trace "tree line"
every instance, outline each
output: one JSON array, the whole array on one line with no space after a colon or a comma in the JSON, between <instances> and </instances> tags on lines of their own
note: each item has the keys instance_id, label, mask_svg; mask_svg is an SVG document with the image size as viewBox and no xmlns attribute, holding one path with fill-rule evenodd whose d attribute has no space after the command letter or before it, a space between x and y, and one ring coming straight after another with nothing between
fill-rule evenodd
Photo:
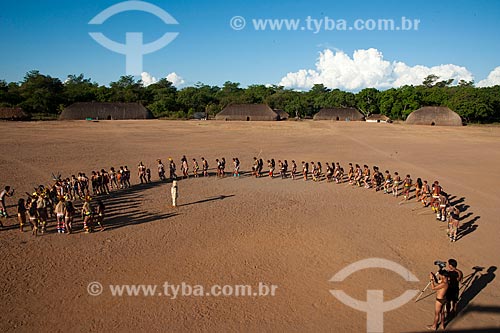
<instances>
[{"instance_id":1,"label":"tree line","mask_svg":"<svg viewBox=\"0 0 500 333\"><path fill-rule=\"evenodd\" d=\"M307 118L312 116L323 107L355 107L365 114L383 114L393 119L405 119L413 111L423 106L446 106L458 113L468 123L488 123L500 121L500 86L479 88L474 86L474 82L461 81L456 85L452 85L452 80L440 81L436 75L430 75L418 86L404 86L381 91L374 88L366 88L356 93L327 88L322 84L316 84L308 91L296 91L279 86L253 85L243 88L236 82L225 82L222 87L208 85L201 83L179 89L166 79L162 79L153 84L146 86L131 76L122 76L117 82L111 82L109 86L99 85L83 75L69 75L65 81L45 75L35 70L27 73L22 81L9 83L0 79L0 107L20 107L27 113L37 118L44 117L56 117L65 107L77 102L139 102L151 110L156 117L177 118L190 118L196 113L205 113L212 116L231 103L265 103L274 109L281 109L289 113L291 117Z\"/></svg>"}]
</instances>

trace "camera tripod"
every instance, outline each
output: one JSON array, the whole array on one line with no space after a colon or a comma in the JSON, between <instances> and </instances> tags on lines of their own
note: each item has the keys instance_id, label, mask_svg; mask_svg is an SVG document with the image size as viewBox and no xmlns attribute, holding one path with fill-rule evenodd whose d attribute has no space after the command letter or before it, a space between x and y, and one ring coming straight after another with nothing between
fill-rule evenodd
<instances>
[{"instance_id":1,"label":"camera tripod","mask_svg":"<svg viewBox=\"0 0 500 333\"><path fill-rule=\"evenodd\" d=\"M417 302L421 299L420 298L426 290L427 290L431 283L431 281L429 281L425 287L421 290L419 294L415 300L415 302ZM435 282L437 282L436 279L436 275L439 271L435 273L433 273L433 278Z\"/></svg>"},{"instance_id":2,"label":"camera tripod","mask_svg":"<svg viewBox=\"0 0 500 333\"><path fill-rule=\"evenodd\" d=\"M459 290L465 289L464 290L464 291L468 289L470 285L474 280L475 276L480 272L484 270L484 267L475 266L472 269L475 271L471 273L463 278L462 286L461 286ZM431 283L431 281L429 281L426 286L422 289L420 293L417 297L415 301L416 302L418 302L425 291L427 290ZM437 275L437 271L434 275L434 280L435 278L436 273Z\"/></svg>"}]
</instances>

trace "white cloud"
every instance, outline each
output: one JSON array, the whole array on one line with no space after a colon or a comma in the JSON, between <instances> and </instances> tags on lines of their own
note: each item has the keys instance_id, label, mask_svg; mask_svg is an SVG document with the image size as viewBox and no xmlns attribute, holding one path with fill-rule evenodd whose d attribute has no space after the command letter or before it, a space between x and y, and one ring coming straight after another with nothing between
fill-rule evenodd
<instances>
[{"instance_id":1,"label":"white cloud","mask_svg":"<svg viewBox=\"0 0 500 333\"><path fill-rule=\"evenodd\" d=\"M453 79L455 84L462 79L468 81L473 80L473 75L464 67L450 64L428 67L420 65L414 66L409 66L402 62L385 60L382 53L375 48L355 50L352 58L343 51L326 49L320 53L314 69L302 69L296 72L291 72L281 79L279 85L295 89L309 89L315 84L321 83L330 88L338 88L343 90L354 91L366 88L386 89L406 85L420 85L425 77L431 74L439 76L441 80Z\"/></svg>"},{"instance_id":2,"label":"white cloud","mask_svg":"<svg viewBox=\"0 0 500 333\"><path fill-rule=\"evenodd\" d=\"M497 85L500 85L500 66L498 66L490 72L486 79L479 81L477 84L478 87L485 87Z\"/></svg>"},{"instance_id":3,"label":"white cloud","mask_svg":"<svg viewBox=\"0 0 500 333\"><path fill-rule=\"evenodd\" d=\"M149 73L147 72L142 72L141 74L141 78L143 86L147 87L148 86L157 82L158 82L157 78L156 78Z\"/></svg>"},{"instance_id":4,"label":"white cloud","mask_svg":"<svg viewBox=\"0 0 500 333\"><path fill-rule=\"evenodd\" d=\"M145 86L145 87L158 82L159 81L158 79L147 72L142 72L141 74L141 78L143 86ZM172 82L173 85L177 87L185 83L184 79L180 76L174 72L172 72L165 77L168 81Z\"/></svg>"},{"instance_id":5,"label":"white cloud","mask_svg":"<svg viewBox=\"0 0 500 333\"><path fill-rule=\"evenodd\" d=\"M186 82L185 81L181 76L180 76L174 72L172 72L166 76L166 79L171 82L174 86L178 87Z\"/></svg>"}]
</instances>

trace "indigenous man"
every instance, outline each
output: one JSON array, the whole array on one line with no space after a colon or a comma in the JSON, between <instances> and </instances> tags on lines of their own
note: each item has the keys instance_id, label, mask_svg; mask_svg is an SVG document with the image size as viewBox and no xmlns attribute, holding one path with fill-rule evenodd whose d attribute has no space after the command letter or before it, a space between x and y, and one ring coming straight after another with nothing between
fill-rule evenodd
<instances>
[{"instance_id":1,"label":"indigenous man","mask_svg":"<svg viewBox=\"0 0 500 333\"><path fill-rule=\"evenodd\" d=\"M439 184L439 183L437 180L433 183L432 188L432 193L431 200L430 204L433 210L433 211L437 212L439 210L438 207L438 202L440 194L441 194L442 188Z\"/></svg>"},{"instance_id":2,"label":"indigenous man","mask_svg":"<svg viewBox=\"0 0 500 333\"><path fill-rule=\"evenodd\" d=\"M90 196L85 196L85 201L82 207L82 215L83 219L84 231L86 233L88 233L93 232L92 231L93 210L90 204L91 198Z\"/></svg>"},{"instance_id":3,"label":"indigenous man","mask_svg":"<svg viewBox=\"0 0 500 333\"><path fill-rule=\"evenodd\" d=\"M177 178L176 171L176 167L175 163L172 158L169 158L169 169L170 177L168 177L172 180L176 180Z\"/></svg>"},{"instance_id":4,"label":"indigenous man","mask_svg":"<svg viewBox=\"0 0 500 333\"><path fill-rule=\"evenodd\" d=\"M257 173L259 162L257 158L258 157L253 157L254 161L252 167L252 175L256 177L257 179Z\"/></svg>"},{"instance_id":5,"label":"indigenous man","mask_svg":"<svg viewBox=\"0 0 500 333\"><path fill-rule=\"evenodd\" d=\"M208 177L209 176L208 172L209 164L208 166L208 161L203 157L201 158L202 162L203 174L204 177Z\"/></svg>"},{"instance_id":6,"label":"indigenous man","mask_svg":"<svg viewBox=\"0 0 500 333\"><path fill-rule=\"evenodd\" d=\"M398 197L399 195L399 185L401 181L401 178L398 173L399 172L395 172L394 174L394 178L393 182L392 191L393 196Z\"/></svg>"},{"instance_id":7,"label":"indigenous man","mask_svg":"<svg viewBox=\"0 0 500 333\"><path fill-rule=\"evenodd\" d=\"M199 178L198 177L199 166L197 161L196 158L191 159L193 160L193 174L195 178Z\"/></svg>"},{"instance_id":8,"label":"indigenous man","mask_svg":"<svg viewBox=\"0 0 500 333\"><path fill-rule=\"evenodd\" d=\"M65 233L65 224L66 206L64 197L60 197L58 202L55 208L56 217L57 221L57 232L60 233Z\"/></svg>"},{"instance_id":9,"label":"indigenous man","mask_svg":"<svg viewBox=\"0 0 500 333\"><path fill-rule=\"evenodd\" d=\"M355 184L359 187L363 186L362 185L361 183L363 176L363 172L359 164L356 164L355 175Z\"/></svg>"},{"instance_id":10,"label":"indigenous man","mask_svg":"<svg viewBox=\"0 0 500 333\"><path fill-rule=\"evenodd\" d=\"M409 200L410 194L410 190L412 186L412 180L409 174L407 174L403 182L403 188L404 200Z\"/></svg>"},{"instance_id":11,"label":"indigenous man","mask_svg":"<svg viewBox=\"0 0 500 333\"><path fill-rule=\"evenodd\" d=\"M302 161L302 172L304 181L307 181L309 165L306 162Z\"/></svg>"},{"instance_id":12,"label":"indigenous man","mask_svg":"<svg viewBox=\"0 0 500 333\"><path fill-rule=\"evenodd\" d=\"M427 199L430 195L431 191L430 192L430 187L428 184L427 180L424 180L422 187L422 193L420 199L424 207L428 206L427 205Z\"/></svg>"},{"instance_id":13,"label":"indigenous man","mask_svg":"<svg viewBox=\"0 0 500 333\"><path fill-rule=\"evenodd\" d=\"M439 196L439 209L437 213L437 219L443 221L441 222L445 222L447 213L446 215L447 210L446 208L448 207L449 201L446 193L442 192L441 192Z\"/></svg>"},{"instance_id":14,"label":"indigenous man","mask_svg":"<svg viewBox=\"0 0 500 333\"><path fill-rule=\"evenodd\" d=\"M297 166L295 160L292 160L291 163L292 163L291 170L291 176L294 181L295 179L295 175L297 170Z\"/></svg>"},{"instance_id":15,"label":"indigenous man","mask_svg":"<svg viewBox=\"0 0 500 333\"><path fill-rule=\"evenodd\" d=\"M348 178L349 184L353 184L354 176L354 171L353 164L351 163L349 163Z\"/></svg>"},{"instance_id":16,"label":"indigenous man","mask_svg":"<svg viewBox=\"0 0 500 333\"><path fill-rule=\"evenodd\" d=\"M431 330L437 330L439 322L441 322L441 328L444 329L445 322L444 313L446 301L446 295L448 288L448 272L442 268L438 273L436 277L431 271L430 276L431 287L433 291L436 291L436 298L435 305L434 320L432 325L428 325L427 328Z\"/></svg>"},{"instance_id":17,"label":"indigenous man","mask_svg":"<svg viewBox=\"0 0 500 333\"><path fill-rule=\"evenodd\" d=\"M457 239L457 235L460 224L459 219L460 211L455 205L454 207L450 207L448 208L449 212L448 233L449 239L450 237L450 242L455 242Z\"/></svg>"},{"instance_id":18,"label":"indigenous man","mask_svg":"<svg viewBox=\"0 0 500 333\"><path fill-rule=\"evenodd\" d=\"M157 159L158 165L157 164L158 175L160 180L163 181L166 179L165 176L165 168L161 160L162 159Z\"/></svg>"},{"instance_id":19,"label":"indigenous man","mask_svg":"<svg viewBox=\"0 0 500 333\"><path fill-rule=\"evenodd\" d=\"M234 168L233 173L233 177L240 177L240 172L239 174L240 167L240 163L239 159L235 157L234 159L233 157L233 164Z\"/></svg>"}]
</instances>

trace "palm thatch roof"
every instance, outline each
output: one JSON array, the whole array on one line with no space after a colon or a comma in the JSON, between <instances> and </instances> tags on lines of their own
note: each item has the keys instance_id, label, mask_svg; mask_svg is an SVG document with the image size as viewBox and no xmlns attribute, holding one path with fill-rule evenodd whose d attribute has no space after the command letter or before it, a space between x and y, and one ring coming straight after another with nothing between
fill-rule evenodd
<instances>
[{"instance_id":1,"label":"palm thatch roof","mask_svg":"<svg viewBox=\"0 0 500 333\"><path fill-rule=\"evenodd\" d=\"M138 119L153 119L154 117L151 112L140 103L111 103L89 102L78 102L69 106L64 109L59 117L59 120L84 120L89 118L103 120L115 120Z\"/></svg>"},{"instance_id":2,"label":"palm thatch roof","mask_svg":"<svg viewBox=\"0 0 500 333\"><path fill-rule=\"evenodd\" d=\"M0 107L0 119L3 120L28 120L30 116L26 114L21 108L17 107Z\"/></svg>"},{"instance_id":3,"label":"palm thatch roof","mask_svg":"<svg viewBox=\"0 0 500 333\"><path fill-rule=\"evenodd\" d=\"M426 106L412 112L407 118L405 122L408 124L421 125L453 126L462 126L462 120L460 116L456 113L447 107L437 106Z\"/></svg>"},{"instance_id":4,"label":"palm thatch roof","mask_svg":"<svg viewBox=\"0 0 500 333\"><path fill-rule=\"evenodd\" d=\"M364 121L364 115L355 108L323 108L317 113L313 117L314 120L324 120L345 121Z\"/></svg>"},{"instance_id":5,"label":"palm thatch roof","mask_svg":"<svg viewBox=\"0 0 500 333\"><path fill-rule=\"evenodd\" d=\"M254 121L274 121L279 120L279 115L274 111L266 104L230 104L215 116L215 120L223 120L227 121L231 120Z\"/></svg>"},{"instance_id":6,"label":"palm thatch roof","mask_svg":"<svg viewBox=\"0 0 500 333\"><path fill-rule=\"evenodd\" d=\"M378 122L376 123L385 122L392 122L390 118L382 114L372 114L367 117L366 116L366 121L369 122Z\"/></svg>"},{"instance_id":7,"label":"palm thatch roof","mask_svg":"<svg viewBox=\"0 0 500 333\"><path fill-rule=\"evenodd\" d=\"M275 112L278 114L279 118L279 120L287 120L289 118L289 114L283 110L281 109L274 109L274 113Z\"/></svg>"}]
</instances>

